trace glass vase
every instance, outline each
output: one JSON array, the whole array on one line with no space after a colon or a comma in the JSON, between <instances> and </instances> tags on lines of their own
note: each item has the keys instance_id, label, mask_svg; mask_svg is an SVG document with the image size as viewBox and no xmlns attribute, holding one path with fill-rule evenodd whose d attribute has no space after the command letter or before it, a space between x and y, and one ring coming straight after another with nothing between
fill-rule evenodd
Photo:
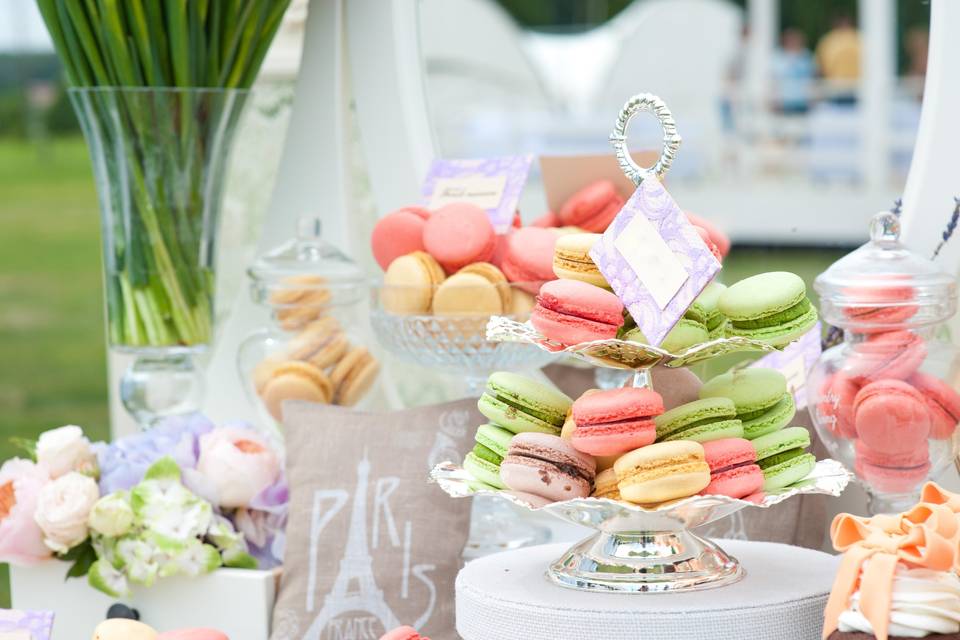
<instances>
[{"instance_id":1,"label":"glass vase","mask_svg":"<svg viewBox=\"0 0 960 640\"><path fill-rule=\"evenodd\" d=\"M120 383L120 394L125 407L144 428L161 418L198 410L202 396L202 373L194 359L211 345L214 333L214 263L228 155L249 90L200 89L99 87L70 89L69 94L89 147L100 202L108 344L113 350L135 356Z\"/></svg>"}]
</instances>

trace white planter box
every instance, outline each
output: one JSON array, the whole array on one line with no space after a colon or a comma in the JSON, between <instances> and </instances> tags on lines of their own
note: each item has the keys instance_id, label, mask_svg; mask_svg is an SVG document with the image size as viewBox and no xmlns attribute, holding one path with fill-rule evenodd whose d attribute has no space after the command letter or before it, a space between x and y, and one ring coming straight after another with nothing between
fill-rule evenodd
<instances>
[{"instance_id":1,"label":"white planter box","mask_svg":"<svg viewBox=\"0 0 960 640\"><path fill-rule=\"evenodd\" d=\"M108 608L117 601L139 610L142 621L160 631L189 627L209 627L221 630L232 640L265 640L269 636L271 616L275 597L278 571L222 569L198 578L176 577L158 580L151 588L136 588L130 597L114 599L90 587L85 578L64 580L69 563L50 561L36 567L10 567L10 573L13 608L22 610L29 609L54 610L56 615L52 640L80 640L90 637L96 625L104 619Z\"/></svg>"}]
</instances>

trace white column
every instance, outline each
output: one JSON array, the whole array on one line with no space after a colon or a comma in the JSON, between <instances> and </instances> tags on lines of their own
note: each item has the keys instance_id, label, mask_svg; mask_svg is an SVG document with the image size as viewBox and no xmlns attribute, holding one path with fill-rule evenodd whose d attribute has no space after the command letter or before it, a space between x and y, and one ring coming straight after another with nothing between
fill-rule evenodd
<instances>
[{"instance_id":1,"label":"white column","mask_svg":"<svg viewBox=\"0 0 960 640\"><path fill-rule=\"evenodd\" d=\"M381 215L393 209L419 200L419 186L434 156L435 149L425 93L425 77L419 39L419 2L412 0L350 0L346 5L348 48L352 87L365 157L365 161L377 210ZM465 25L452 25L451 28L469 28Z\"/></svg>"},{"instance_id":2,"label":"white column","mask_svg":"<svg viewBox=\"0 0 960 640\"><path fill-rule=\"evenodd\" d=\"M955 206L953 198L960 195L960 173L957 168L957 156L960 146L960 84L957 80L957 63L960 59L960 38L955 37L960 27L960 3L955 0L932 0L930 46L922 112L917 140L904 196L902 236L911 248L924 255L931 255ZM944 248L937 260L952 273L960 273L960 232Z\"/></svg>"},{"instance_id":3,"label":"white column","mask_svg":"<svg viewBox=\"0 0 960 640\"><path fill-rule=\"evenodd\" d=\"M779 0L749 0L747 7L749 35L746 64L745 68L746 96L756 115L761 118L758 128L764 132L769 102L771 97L772 73L772 62L778 41L779 21Z\"/></svg>"},{"instance_id":4,"label":"white column","mask_svg":"<svg viewBox=\"0 0 960 640\"><path fill-rule=\"evenodd\" d=\"M309 7L302 58L288 130L269 209L265 215L258 246L258 254L295 236L297 219L303 214L316 213L322 217L324 237L338 246L348 247L350 242L349 167L346 161L349 130L346 117L350 98L346 85L347 75L344 0L313 0ZM203 410L214 421L245 419L256 422L255 408L249 402L237 370L237 351L241 342L264 321L264 314L251 301L247 287L242 287L219 335L206 371L207 389Z\"/></svg>"},{"instance_id":5,"label":"white column","mask_svg":"<svg viewBox=\"0 0 960 640\"><path fill-rule=\"evenodd\" d=\"M896 72L896 6L894 0L859 0L860 28L862 45L859 102L861 114L861 170L865 183L871 187L882 187L890 177L890 148L891 110Z\"/></svg>"}]
</instances>

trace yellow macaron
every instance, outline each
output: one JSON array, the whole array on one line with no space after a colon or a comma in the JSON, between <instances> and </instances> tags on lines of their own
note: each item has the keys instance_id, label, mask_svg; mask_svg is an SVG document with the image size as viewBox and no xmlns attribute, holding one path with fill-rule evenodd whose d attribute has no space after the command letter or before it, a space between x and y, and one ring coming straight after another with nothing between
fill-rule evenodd
<instances>
[{"instance_id":1,"label":"yellow macaron","mask_svg":"<svg viewBox=\"0 0 960 640\"><path fill-rule=\"evenodd\" d=\"M699 443L691 441L672 441L648 445L625 454L618 459L613 467L619 482L620 495L627 501L642 504L652 504L695 495L710 483L710 470L705 458L703 446Z\"/></svg>"},{"instance_id":2,"label":"yellow macaron","mask_svg":"<svg viewBox=\"0 0 960 640\"><path fill-rule=\"evenodd\" d=\"M562 236L558 239L554 249L553 268L554 273L558 278L576 280L597 286L609 289L609 285L597 266L590 256L590 252L596 242L602 234L588 233L576 233Z\"/></svg>"},{"instance_id":3,"label":"yellow macaron","mask_svg":"<svg viewBox=\"0 0 960 640\"><path fill-rule=\"evenodd\" d=\"M384 276L384 286L381 292L381 303L388 312L399 314L425 314L430 312L435 288L445 280L444 270L433 257L422 251L416 251L397 258L391 262Z\"/></svg>"},{"instance_id":4,"label":"yellow macaron","mask_svg":"<svg viewBox=\"0 0 960 640\"><path fill-rule=\"evenodd\" d=\"M502 298L497 286L485 277L475 273L458 272L445 280L437 289L434 295L432 308L435 315L444 316L485 315L498 315L504 312Z\"/></svg>"}]
</instances>

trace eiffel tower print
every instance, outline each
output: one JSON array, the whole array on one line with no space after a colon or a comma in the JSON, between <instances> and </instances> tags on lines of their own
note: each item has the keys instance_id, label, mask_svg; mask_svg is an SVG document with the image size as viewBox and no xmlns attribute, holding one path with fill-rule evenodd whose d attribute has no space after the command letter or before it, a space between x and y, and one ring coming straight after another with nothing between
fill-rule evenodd
<instances>
[{"instance_id":1,"label":"eiffel tower print","mask_svg":"<svg viewBox=\"0 0 960 640\"><path fill-rule=\"evenodd\" d=\"M358 477L346 547L332 590L325 596L323 606L304 636L302 640L376 640L384 632L399 626L398 620L384 599L383 592L376 584L367 540L366 507L370 463L365 454L357 469ZM339 627L322 636L328 626L336 620ZM341 616L348 613L353 613L353 620L337 620ZM373 629L373 621L379 621L381 629Z\"/></svg>"}]
</instances>

